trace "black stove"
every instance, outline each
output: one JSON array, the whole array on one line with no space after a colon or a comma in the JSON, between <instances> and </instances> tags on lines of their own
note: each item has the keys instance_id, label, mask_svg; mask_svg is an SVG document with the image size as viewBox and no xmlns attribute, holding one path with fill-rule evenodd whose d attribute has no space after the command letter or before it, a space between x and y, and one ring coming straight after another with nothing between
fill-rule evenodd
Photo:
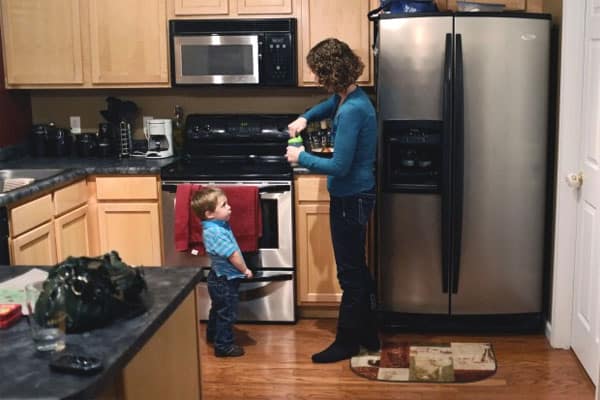
<instances>
[{"instance_id":1,"label":"black stove","mask_svg":"<svg viewBox=\"0 0 600 400\"><path fill-rule=\"evenodd\" d=\"M285 157L286 148L289 137L287 125L297 118L297 114L190 114L186 119L184 131L184 150L180 161L164 169L161 174L162 179L167 181L180 180L290 180L292 176L292 169Z\"/></svg>"}]
</instances>

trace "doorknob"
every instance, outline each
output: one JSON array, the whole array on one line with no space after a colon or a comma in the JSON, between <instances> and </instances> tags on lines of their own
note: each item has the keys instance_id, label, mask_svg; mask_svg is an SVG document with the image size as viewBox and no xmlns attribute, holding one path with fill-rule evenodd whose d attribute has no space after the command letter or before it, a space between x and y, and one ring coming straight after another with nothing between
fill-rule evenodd
<instances>
[{"instance_id":1,"label":"doorknob","mask_svg":"<svg viewBox=\"0 0 600 400\"><path fill-rule=\"evenodd\" d=\"M570 173L566 176L566 180L568 185L573 188L580 188L583 184L583 174L584 173L581 172L577 173Z\"/></svg>"}]
</instances>

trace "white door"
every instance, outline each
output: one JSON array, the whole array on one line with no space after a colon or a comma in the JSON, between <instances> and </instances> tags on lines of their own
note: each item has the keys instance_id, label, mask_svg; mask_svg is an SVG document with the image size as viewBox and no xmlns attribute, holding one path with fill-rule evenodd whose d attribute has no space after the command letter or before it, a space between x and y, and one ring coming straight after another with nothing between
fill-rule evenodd
<instances>
[{"instance_id":1,"label":"white door","mask_svg":"<svg viewBox=\"0 0 600 400\"><path fill-rule=\"evenodd\" d=\"M600 294L599 290L600 270L600 95L600 0L586 0L583 51L582 77L580 90L581 96L580 133L580 169L583 179L577 199L577 215L574 275L571 346L594 383L598 384L600 329Z\"/></svg>"}]
</instances>

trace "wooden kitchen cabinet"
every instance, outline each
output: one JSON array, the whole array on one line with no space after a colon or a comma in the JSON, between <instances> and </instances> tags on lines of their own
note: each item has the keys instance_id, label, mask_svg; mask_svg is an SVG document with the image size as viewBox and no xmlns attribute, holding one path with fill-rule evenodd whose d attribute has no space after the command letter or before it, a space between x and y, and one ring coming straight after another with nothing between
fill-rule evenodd
<instances>
[{"instance_id":1,"label":"wooden kitchen cabinet","mask_svg":"<svg viewBox=\"0 0 600 400\"><path fill-rule=\"evenodd\" d=\"M329 196L326 186L326 176L320 175L300 175L295 178L295 212L297 280L298 305L337 305L341 300L342 292L337 279L336 267L330 234L329 211Z\"/></svg>"},{"instance_id":2,"label":"wooden kitchen cabinet","mask_svg":"<svg viewBox=\"0 0 600 400\"><path fill-rule=\"evenodd\" d=\"M131 265L158 266L162 265L162 253L160 224L159 183L156 176L104 176L92 178L95 185L97 204L93 205L97 212L98 235L100 253L105 253L113 250L117 250L124 262Z\"/></svg>"},{"instance_id":3,"label":"wooden kitchen cabinet","mask_svg":"<svg viewBox=\"0 0 600 400\"><path fill-rule=\"evenodd\" d=\"M33 265L46 266L51 266L57 264L56 246L53 226L53 222L48 222L17 237L9 239L11 255L11 265L24 265L29 266Z\"/></svg>"},{"instance_id":4,"label":"wooden kitchen cabinet","mask_svg":"<svg viewBox=\"0 0 600 400\"><path fill-rule=\"evenodd\" d=\"M5 69L5 81L7 87L46 85L83 85L83 67L80 16L80 0L1 0L2 22L2 34Z\"/></svg>"},{"instance_id":5,"label":"wooden kitchen cabinet","mask_svg":"<svg viewBox=\"0 0 600 400\"><path fill-rule=\"evenodd\" d=\"M301 19L299 23L299 47L299 86L313 86L317 85L306 63L306 57L310 49L323 39L334 37L346 42L357 55L361 58L365 65L364 73L358 78L358 83L364 85L374 85L374 66L372 50L373 31L373 24L367 19L367 13L379 5L379 1L373 0L301 0Z\"/></svg>"},{"instance_id":6,"label":"wooden kitchen cabinet","mask_svg":"<svg viewBox=\"0 0 600 400\"><path fill-rule=\"evenodd\" d=\"M69 256L90 256L90 228L88 223L87 188L84 179L70 185L55 191L10 207L8 211L9 219L9 243L12 265L54 265Z\"/></svg>"},{"instance_id":7,"label":"wooden kitchen cabinet","mask_svg":"<svg viewBox=\"0 0 600 400\"><path fill-rule=\"evenodd\" d=\"M195 16L200 18L204 16L215 17L235 17L237 18L245 16L259 17L262 16L274 17L275 15L288 16L293 13L293 0L171 0L172 4L171 8L175 17L186 16Z\"/></svg>"},{"instance_id":8,"label":"wooden kitchen cabinet","mask_svg":"<svg viewBox=\"0 0 600 400\"><path fill-rule=\"evenodd\" d=\"M530 12L543 12L543 0L476 0L477 3L488 4L504 4L506 10L520 10ZM450 10L457 10L457 0L447 0L447 5Z\"/></svg>"},{"instance_id":9,"label":"wooden kitchen cabinet","mask_svg":"<svg viewBox=\"0 0 600 400\"><path fill-rule=\"evenodd\" d=\"M88 206L86 204L77 209L55 218L54 229L55 227L56 249L57 259L62 261L69 256L79 257L80 256L90 256L90 229L88 221Z\"/></svg>"},{"instance_id":10,"label":"wooden kitchen cabinet","mask_svg":"<svg viewBox=\"0 0 600 400\"><path fill-rule=\"evenodd\" d=\"M7 88L70 88L125 87L169 87L167 41L166 0L1 0L3 45L5 68L5 79Z\"/></svg>"}]
</instances>

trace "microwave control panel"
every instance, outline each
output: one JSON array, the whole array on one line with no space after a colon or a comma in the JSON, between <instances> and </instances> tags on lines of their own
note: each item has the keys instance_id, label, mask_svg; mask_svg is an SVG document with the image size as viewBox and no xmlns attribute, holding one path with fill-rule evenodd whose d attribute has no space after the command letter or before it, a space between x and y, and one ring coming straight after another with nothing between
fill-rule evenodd
<instances>
[{"instance_id":1,"label":"microwave control panel","mask_svg":"<svg viewBox=\"0 0 600 400\"><path fill-rule=\"evenodd\" d=\"M262 84L269 85L277 85L288 84L292 85L296 83L296 53L292 35L289 33L266 33L259 38L260 55L261 59L260 80Z\"/></svg>"}]
</instances>

